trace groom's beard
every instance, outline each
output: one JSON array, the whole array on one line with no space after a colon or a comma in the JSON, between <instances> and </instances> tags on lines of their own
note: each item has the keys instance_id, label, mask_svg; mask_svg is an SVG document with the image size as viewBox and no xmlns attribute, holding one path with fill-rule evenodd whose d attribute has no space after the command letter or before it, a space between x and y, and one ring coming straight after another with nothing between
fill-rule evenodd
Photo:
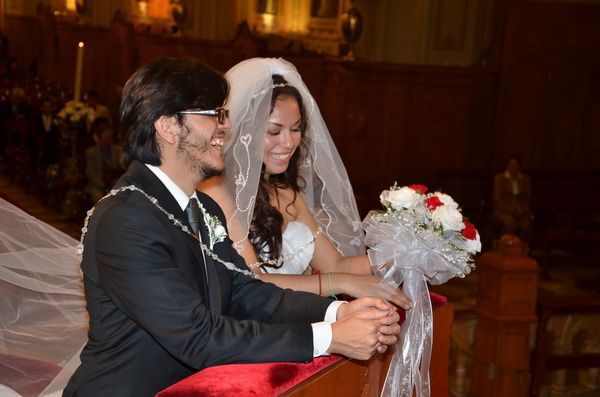
<instances>
[{"instance_id":1,"label":"groom's beard","mask_svg":"<svg viewBox=\"0 0 600 397\"><path fill-rule=\"evenodd\" d=\"M222 175L224 170L223 167L218 168L210 164L202 158L210 155L209 151L213 148L209 139L207 139L200 137L194 140L188 127L183 125L183 129L187 135L181 139L177 148L178 153L183 156L191 171L193 173L198 177L200 181L205 180L214 176L218 176Z\"/></svg>"},{"instance_id":2,"label":"groom's beard","mask_svg":"<svg viewBox=\"0 0 600 397\"><path fill-rule=\"evenodd\" d=\"M222 169L218 169L207 164L202 163L199 166L200 169L198 170L199 174L203 174L203 180L205 180L215 176L219 176L223 175L224 170Z\"/></svg>"}]
</instances>

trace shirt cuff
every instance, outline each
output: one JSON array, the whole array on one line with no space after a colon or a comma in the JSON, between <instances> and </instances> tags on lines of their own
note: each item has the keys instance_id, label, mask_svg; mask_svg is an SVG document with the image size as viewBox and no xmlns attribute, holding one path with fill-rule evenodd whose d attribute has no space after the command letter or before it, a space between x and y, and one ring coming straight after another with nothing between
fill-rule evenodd
<instances>
[{"instance_id":1,"label":"shirt cuff","mask_svg":"<svg viewBox=\"0 0 600 397\"><path fill-rule=\"evenodd\" d=\"M336 300L330 304L326 311L324 321L331 323L332 323L336 322L337 318L337 312L340 306L348 302L344 301Z\"/></svg>"},{"instance_id":2,"label":"shirt cuff","mask_svg":"<svg viewBox=\"0 0 600 397\"><path fill-rule=\"evenodd\" d=\"M317 357L325 355L328 355L327 351L331 344L332 340L332 330L331 323L323 321L324 322L313 323L311 324L313 332L313 357Z\"/></svg>"},{"instance_id":3,"label":"shirt cuff","mask_svg":"<svg viewBox=\"0 0 600 397\"><path fill-rule=\"evenodd\" d=\"M327 352L331 344L332 340L332 330L331 323L335 323L338 309L341 305L347 303L344 301L334 301L329 306L326 311L325 317L323 322L320 322L311 324L313 332L313 357L317 357L329 354Z\"/></svg>"}]
</instances>

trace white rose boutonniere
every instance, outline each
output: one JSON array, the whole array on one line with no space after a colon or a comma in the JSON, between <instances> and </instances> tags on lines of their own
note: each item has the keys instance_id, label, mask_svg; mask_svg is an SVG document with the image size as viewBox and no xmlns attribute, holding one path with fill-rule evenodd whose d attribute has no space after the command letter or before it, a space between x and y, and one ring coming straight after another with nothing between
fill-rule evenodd
<instances>
[{"instance_id":1,"label":"white rose boutonniere","mask_svg":"<svg viewBox=\"0 0 600 397\"><path fill-rule=\"evenodd\" d=\"M211 215L207 212L200 202L199 205L203 215L204 223L206 224L209 234L209 248L212 250L215 244L219 243L225 240L227 236L226 230L222 224L217 216Z\"/></svg>"}]
</instances>

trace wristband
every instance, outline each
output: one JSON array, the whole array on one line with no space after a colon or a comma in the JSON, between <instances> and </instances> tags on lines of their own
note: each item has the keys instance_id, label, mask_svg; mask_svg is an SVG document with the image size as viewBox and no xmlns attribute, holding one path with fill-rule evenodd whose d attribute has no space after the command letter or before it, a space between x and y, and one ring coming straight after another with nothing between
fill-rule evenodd
<instances>
[{"instance_id":1,"label":"wristband","mask_svg":"<svg viewBox=\"0 0 600 397\"><path fill-rule=\"evenodd\" d=\"M334 294L332 284L332 277L331 272L328 272L327 274L328 278L328 282L329 292L331 297L337 300L337 296Z\"/></svg>"},{"instance_id":2,"label":"wristband","mask_svg":"<svg viewBox=\"0 0 600 397\"><path fill-rule=\"evenodd\" d=\"M318 294L320 296L322 296L322 290L321 273L319 272L317 272L319 285Z\"/></svg>"}]
</instances>

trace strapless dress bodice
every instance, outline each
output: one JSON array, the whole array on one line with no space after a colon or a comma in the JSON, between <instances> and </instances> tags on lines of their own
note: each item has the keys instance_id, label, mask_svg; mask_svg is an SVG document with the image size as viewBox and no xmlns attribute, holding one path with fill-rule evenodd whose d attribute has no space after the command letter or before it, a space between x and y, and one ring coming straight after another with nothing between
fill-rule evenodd
<instances>
[{"instance_id":1,"label":"strapless dress bodice","mask_svg":"<svg viewBox=\"0 0 600 397\"><path fill-rule=\"evenodd\" d=\"M298 221L289 222L282 235L282 256L285 260L280 268L262 267L266 273L277 274L303 274L307 269L314 254L314 237L309 227L303 223Z\"/></svg>"}]
</instances>

